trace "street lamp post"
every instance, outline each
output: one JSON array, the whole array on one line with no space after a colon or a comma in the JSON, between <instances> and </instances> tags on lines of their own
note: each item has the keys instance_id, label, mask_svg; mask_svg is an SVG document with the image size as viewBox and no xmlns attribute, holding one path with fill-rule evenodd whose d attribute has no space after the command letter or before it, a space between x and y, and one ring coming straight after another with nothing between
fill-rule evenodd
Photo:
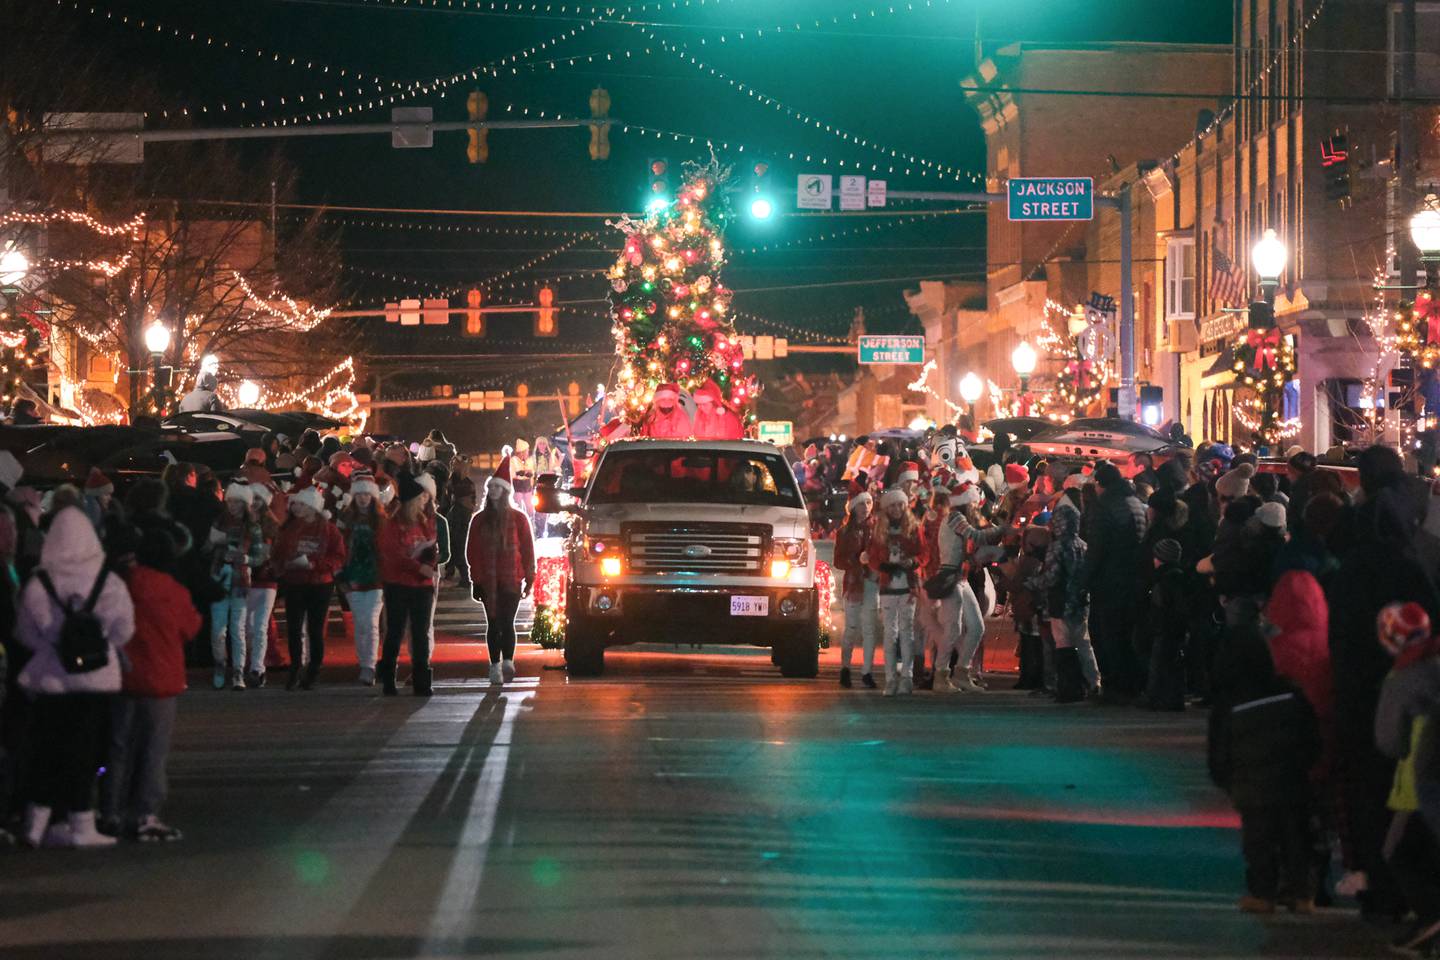
<instances>
[{"instance_id":1,"label":"street lamp post","mask_svg":"<svg viewBox=\"0 0 1440 960\"><path fill-rule=\"evenodd\" d=\"M1260 239L1252 247L1251 262L1259 278L1262 296L1267 304L1273 305L1280 276L1285 269L1288 258L1288 251L1285 244L1277 235L1275 229L1267 228Z\"/></svg>"},{"instance_id":2,"label":"street lamp post","mask_svg":"<svg viewBox=\"0 0 1440 960\"><path fill-rule=\"evenodd\" d=\"M971 433L974 434L978 429L978 420L976 410L976 405L983 392L983 384L979 377L972 371L965 374L960 381L959 387L962 400L967 404L968 408Z\"/></svg>"},{"instance_id":3,"label":"street lamp post","mask_svg":"<svg viewBox=\"0 0 1440 960\"><path fill-rule=\"evenodd\" d=\"M165 324L157 319L143 331L145 345L151 356L152 366L152 399L157 417L163 416L164 388L162 381L163 359L170 346L171 332Z\"/></svg>"},{"instance_id":4,"label":"street lamp post","mask_svg":"<svg viewBox=\"0 0 1440 960\"><path fill-rule=\"evenodd\" d=\"M1012 353L1012 365L1019 378L1019 394L1017 398L1017 415L1028 415L1028 404L1026 398L1028 394L1028 382L1036 367L1038 359L1035 349L1026 341L1022 340Z\"/></svg>"}]
</instances>

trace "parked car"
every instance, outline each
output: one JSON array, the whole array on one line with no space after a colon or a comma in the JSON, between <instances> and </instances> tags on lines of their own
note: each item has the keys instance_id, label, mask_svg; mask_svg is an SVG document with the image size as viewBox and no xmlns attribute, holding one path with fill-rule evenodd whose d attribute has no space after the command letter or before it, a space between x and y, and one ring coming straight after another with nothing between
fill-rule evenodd
<instances>
[{"instance_id":1,"label":"parked car","mask_svg":"<svg viewBox=\"0 0 1440 960\"><path fill-rule=\"evenodd\" d=\"M1086 461L1098 462L1103 460L1113 462L1128 474L1130 458L1138 453L1151 454L1156 465L1168 459L1179 449L1169 438L1150 427L1136 422L1117 418L1083 418L1037 433L1024 443L1034 456L1043 457L1052 463L1066 466Z\"/></svg>"}]
</instances>

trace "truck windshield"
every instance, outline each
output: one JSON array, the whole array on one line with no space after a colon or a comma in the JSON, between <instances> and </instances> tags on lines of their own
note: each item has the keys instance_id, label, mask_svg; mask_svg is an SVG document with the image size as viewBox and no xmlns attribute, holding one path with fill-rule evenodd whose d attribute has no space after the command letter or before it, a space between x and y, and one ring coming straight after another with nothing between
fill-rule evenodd
<instances>
[{"instance_id":1,"label":"truck windshield","mask_svg":"<svg viewBox=\"0 0 1440 960\"><path fill-rule=\"evenodd\" d=\"M603 459L588 496L590 504L627 503L726 503L799 507L803 504L790 469L780 454L704 450L687 451L672 449L609 450Z\"/></svg>"}]
</instances>

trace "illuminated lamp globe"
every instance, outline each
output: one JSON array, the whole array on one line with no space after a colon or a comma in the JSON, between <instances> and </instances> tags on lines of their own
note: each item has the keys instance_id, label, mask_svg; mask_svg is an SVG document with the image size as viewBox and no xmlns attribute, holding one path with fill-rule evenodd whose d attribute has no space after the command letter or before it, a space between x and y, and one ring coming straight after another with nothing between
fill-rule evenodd
<instances>
[{"instance_id":1,"label":"illuminated lamp globe","mask_svg":"<svg viewBox=\"0 0 1440 960\"><path fill-rule=\"evenodd\" d=\"M1251 256L1252 266L1261 281L1275 282L1283 272L1288 258L1288 251L1284 243L1279 238L1274 229L1266 229L1263 235L1252 247Z\"/></svg>"},{"instance_id":2,"label":"illuminated lamp globe","mask_svg":"<svg viewBox=\"0 0 1440 960\"><path fill-rule=\"evenodd\" d=\"M1034 373L1038 360L1038 356L1034 348L1026 341L1022 340L1012 353L1012 365L1016 373L1022 377L1027 377Z\"/></svg>"},{"instance_id":3,"label":"illuminated lamp globe","mask_svg":"<svg viewBox=\"0 0 1440 960\"><path fill-rule=\"evenodd\" d=\"M751 201L750 212L753 217L757 219L767 219L773 214L773 204L769 199L762 197L758 197Z\"/></svg>"},{"instance_id":4,"label":"illuminated lamp globe","mask_svg":"<svg viewBox=\"0 0 1440 960\"><path fill-rule=\"evenodd\" d=\"M237 389L237 398L242 408L252 408L259 400L261 391L259 385L249 380L244 380Z\"/></svg>"},{"instance_id":5,"label":"illuminated lamp globe","mask_svg":"<svg viewBox=\"0 0 1440 960\"><path fill-rule=\"evenodd\" d=\"M983 392L983 384L979 377L973 372L969 372L961 379L959 387L962 399L968 404L973 405L979 400Z\"/></svg>"},{"instance_id":6,"label":"illuminated lamp globe","mask_svg":"<svg viewBox=\"0 0 1440 960\"><path fill-rule=\"evenodd\" d=\"M168 350L171 339L171 333L168 327L157 319L144 332L144 341L146 348L150 353L159 355L164 353Z\"/></svg>"},{"instance_id":7,"label":"illuminated lamp globe","mask_svg":"<svg viewBox=\"0 0 1440 960\"><path fill-rule=\"evenodd\" d=\"M27 257L20 250L11 248L0 255L0 284L7 285L14 285L19 283L27 276L30 264Z\"/></svg>"},{"instance_id":8,"label":"illuminated lamp globe","mask_svg":"<svg viewBox=\"0 0 1440 960\"><path fill-rule=\"evenodd\" d=\"M1411 238L1423 257L1430 260L1440 256L1440 199L1433 193L1426 197L1421 209L1412 216L1409 222Z\"/></svg>"}]
</instances>

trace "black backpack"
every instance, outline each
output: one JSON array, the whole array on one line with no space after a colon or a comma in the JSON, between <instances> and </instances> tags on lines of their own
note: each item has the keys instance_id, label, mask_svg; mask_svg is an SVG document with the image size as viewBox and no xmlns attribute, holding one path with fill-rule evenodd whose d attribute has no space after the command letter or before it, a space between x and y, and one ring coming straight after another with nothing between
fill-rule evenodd
<instances>
[{"instance_id":1,"label":"black backpack","mask_svg":"<svg viewBox=\"0 0 1440 960\"><path fill-rule=\"evenodd\" d=\"M36 576L49 597L61 610L64 616L58 639L57 652L62 665L67 673L76 674L87 673L103 667L109 662L109 643L94 608L110 572L103 567L83 606L73 608L59 598L47 573L42 569L37 569Z\"/></svg>"}]
</instances>

